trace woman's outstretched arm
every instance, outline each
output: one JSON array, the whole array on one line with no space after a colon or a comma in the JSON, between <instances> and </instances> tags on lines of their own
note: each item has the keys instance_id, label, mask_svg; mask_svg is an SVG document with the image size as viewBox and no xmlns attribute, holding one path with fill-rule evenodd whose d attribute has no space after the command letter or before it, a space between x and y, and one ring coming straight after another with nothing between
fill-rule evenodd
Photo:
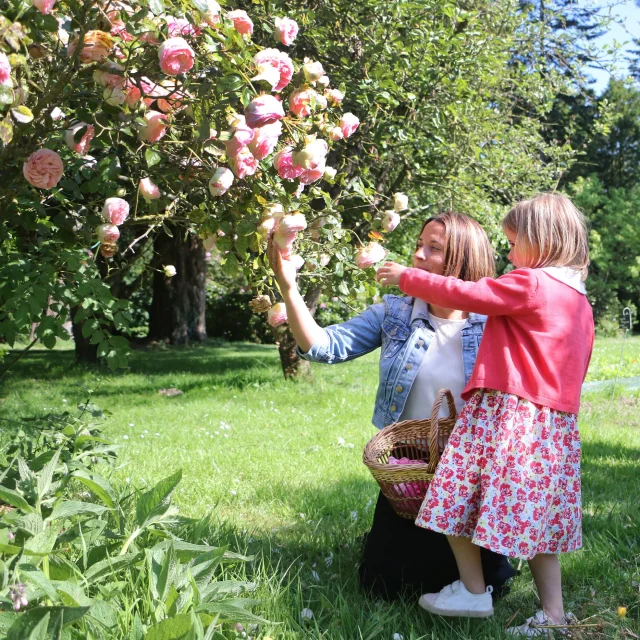
<instances>
[{"instance_id":1,"label":"woman's outstretched arm","mask_svg":"<svg viewBox=\"0 0 640 640\"><path fill-rule=\"evenodd\" d=\"M278 248L269 239L268 248L268 256L271 267L274 273L287 309L289 327L301 351L308 352L313 345L325 340L325 334L322 328L316 323L299 291L296 282L296 269L291 261L283 259Z\"/></svg>"}]
</instances>

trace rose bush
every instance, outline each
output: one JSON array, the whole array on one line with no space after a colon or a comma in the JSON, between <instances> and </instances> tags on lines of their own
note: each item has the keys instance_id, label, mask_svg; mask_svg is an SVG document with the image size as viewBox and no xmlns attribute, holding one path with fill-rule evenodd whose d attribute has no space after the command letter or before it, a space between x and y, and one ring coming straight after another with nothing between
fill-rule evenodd
<instances>
[{"instance_id":1,"label":"rose bush","mask_svg":"<svg viewBox=\"0 0 640 640\"><path fill-rule=\"evenodd\" d=\"M149 258L158 237L165 234L218 239L214 257L229 274L242 269L256 294L267 295L274 306L280 298L267 266L264 243L271 234L306 276L339 284L345 295L372 287L370 277L357 269L354 259L357 247L368 240L342 228L341 211L346 195L340 169L346 159L329 168L326 159L335 148L334 130L349 138L357 130L359 118L339 111L347 87L331 87L329 66L307 57L297 62L277 46L291 47L298 38L298 23L282 14L268 18L272 36L261 44L252 40L255 23L245 10L228 7L226 13L212 0L170 5L160 0L148 2L16 2L0 22L0 158L4 177L0 189L0 270L0 334L12 343L38 323L37 339L47 337L47 347L69 337L61 327L71 314L83 337L93 343L114 368L126 362L127 299L117 300L128 274L151 270L180 280L184 270L173 271ZM271 207L279 208L285 218L264 213ZM365 195L360 183L348 191ZM335 265L328 266L325 256L336 255ZM303 230L321 218L322 224ZM28 267L18 257L29 256Z\"/></svg>"}]
</instances>

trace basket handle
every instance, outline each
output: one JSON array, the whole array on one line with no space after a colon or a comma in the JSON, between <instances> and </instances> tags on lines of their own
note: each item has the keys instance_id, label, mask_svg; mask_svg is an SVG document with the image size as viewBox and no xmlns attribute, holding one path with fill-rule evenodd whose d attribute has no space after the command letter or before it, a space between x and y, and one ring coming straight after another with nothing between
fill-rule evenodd
<instances>
[{"instance_id":1,"label":"basket handle","mask_svg":"<svg viewBox=\"0 0 640 640\"><path fill-rule=\"evenodd\" d=\"M429 447L430 451L429 462L427 473L434 473L440 458L439 445L439 423L440 409L443 401L446 397L450 417L457 420L457 412L454 399L449 389L440 389L437 394L433 406L431 416L431 425Z\"/></svg>"}]
</instances>

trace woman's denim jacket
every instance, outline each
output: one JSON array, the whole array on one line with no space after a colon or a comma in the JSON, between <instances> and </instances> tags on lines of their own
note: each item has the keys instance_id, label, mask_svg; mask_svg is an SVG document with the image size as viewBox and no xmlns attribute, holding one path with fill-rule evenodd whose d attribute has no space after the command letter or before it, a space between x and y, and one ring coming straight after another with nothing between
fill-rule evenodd
<instances>
[{"instance_id":1,"label":"woman's denim jacket","mask_svg":"<svg viewBox=\"0 0 640 640\"><path fill-rule=\"evenodd\" d=\"M313 345L307 353L298 352L304 359L332 364L348 361L382 347L380 362L380 377L372 423L380 429L398 420L403 410L410 390L434 332L429 322L428 306L421 299L392 295L384 295L382 303L373 305L357 316L343 323L324 328L326 340ZM486 315L470 314L462 330L463 366L466 384L471 375L486 322Z\"/></svg>"}]
</instances>

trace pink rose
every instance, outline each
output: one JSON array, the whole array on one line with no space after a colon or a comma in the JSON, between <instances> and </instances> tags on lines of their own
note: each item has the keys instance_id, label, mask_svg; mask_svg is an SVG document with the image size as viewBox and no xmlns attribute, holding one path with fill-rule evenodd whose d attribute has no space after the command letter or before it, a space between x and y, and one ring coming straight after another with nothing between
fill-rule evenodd
<instances>
[{"instance_id":1,"label":"pink rose","mask_svg":"<svg viewBox=\"0 0 640 640\"><path fill-rule=\"evenodd\" d=\"M234 174L240 179L253 175L256 171L258 167L258 161L247 148L243 148L236 157L229 160L229 163Z\"/></svg>"},{"instance_id":2,"label":"pink rose","mask_svg":"<svg viewBox=\"0 0 640 640\"><path fill-rule=\"evenodd\" d=\"M162 92L162 97L158 96L157 105L159 110L165 113L181 110L187 106L183 104L183 100L188 97L184 90L176 88L175 82L171 81L166 81L159 87L157 93Z\"/></svg>"},{"instance_id":3,"label":"pink rose","mask_svg":"<svg viewBox=\"0 0 640 640\"><path fill-rule=\"evenodd\" d=\"M305 262L304 258L298 254L297 254L290 256L289 260L291 261L297 271L301 269L304 266Z\"/></svg>"},{"instance_id":4,"label":"pink rose","mask_svg":"<svg viewBox=\"0 0 640 640\"><path fill-rule=\"evenodd\" d=\"M120 86L106 86L103 92L103 97L106 103L112 106L118 106L123 104L127 101L127 96L123 90Z\"/></svg>"},{"instance_id":5,"label":"pink rose","mask_svg":"<svg viewBox=\"0 0 640 640\"><path fill-rule=\"evenodd\" d=\"M384 211L384 215L381 221L381 226L383 230L387 232L391 232L398 226L400 222L400 218L399 214L395 211L391 210Z\"/></svg>"},{"instance_id":6,"label":"pink rose","mask_svg":"<svg viewBox=\"0 0 640 640\"><path fill-rule=\"evenodd\" d=\"M4 53L0 51L0 85L5 85L10 82L11 72L11 66L8 57Z\"/></svg>"},{"instance_id":7,"label":"pink rose","mask_svg":"<svg viewBox=\"0 0 640 640\"><path fill-rule=\"evenodd\" d=\"M161 45L158 52L161 71L170 75L177 75L188 71L194 66L195 54L193 50L183 38L179 37L175 37L167 40Z\"/></svg>"},{"instance_id":8,"label":"pink rose","mask_svg":"<svg viewBox=\"0 0 640 640\"><path fill-rule=\"evenodd\" d=\"M326 99L320 95L312 88L305 86L293 92L289 97L289 110L295 115L302 118L310 116L314 106L318 106L323 109L327 106Z\"/></svg>"},{"instance_id":9,"label":"pink rose","mask_svg":"<svg viewBox=\"0 0 640 640\"><path fill-rule=\"evenodd\" d=\"M374 242L370 242L366 246L362 247L356 252L355 259L356 266L361 269L365 269L373 266L385 258L388 252L379 244Z\"/></svg>"},{"instance_id":10,"label":"pink rose","mask_svg":"<svg viewBox=\"0 0 640 640\"><path fill-rule=\"evenodd\" d=\"M292 147L286 147L274 156L273 165L281 178L289 180L293 180L299 177L304 172L304 168L294 165L292 158Z\"/></svg>"},{"instance_id":11,"label":"pink rose","mask_svg":"<svg viewBox=\"0 0 640 640\"><path fill-rule=\"evenodd\" d=\"M330 256L326 254L321 254L319 260L320 266L324 267L328 265L330 261Z\"/></svg>"},{"instance_id":12,"label":"pink rose","mask_svg":"<svg viewBox=\"0 0 640 640\"><path fill-rule=\"evenodd\" d=\"M36 187L44 189L51 189L57 185L63 174L64 168L62 160L56 152L48 149L40 149L30 155L26 162L23 165L23 172L24 176L29 183Z\"/></svg>"},{"instance_id":13,"label":"pink rose","mask_svg":"<svg viewBox=\"0 0 640 640\"><path fill-rule=\"evenodd\" d=\"M231 171L225 167L219 167L212 176L209 181L209 187L210 193L215 197L223 196L231 186L234 180L234 177Z\"/></svg>"},{"instance_id":14,"label":"pink rose","mask_svg":"<svg viewBox=\"0 0 640 640\"><path fill-rule=\"evenodd\" d=\"M330 102L334 105L339 105L343 101L344 97L343 93L337 89L327 89L324 93L324 97Z\"/></svg>"},{"instance_id":15,"label":"pink rose","mask_svg":"<svg viewBox=\"0 0 640 640\"><path fill-rule=\"evenodd\" d=\"M221 7L216 0L206 0L206 4L207 6L206 11L201 11L200 14L201 18L207 25L211 27L215 27L220 21Z\"/></svg>"},{"instance_id":16,"label":"pink rose","mask_svg":"<svg viewBox=\"0 0 640 640\"><path fill-rule=\"evenodd\" d=\"M300 184L305 185L310 184L324 177L325 169L324 162L317 167L313 169L306 170L301 174L300 179Z\"/></svg>"},{"instance_id":17,"label":"pink rose","mask_svg":"<svg viewBox=\"0 0 640 640\"><path fill-rule=\"evenodd\" d=\"M233 137L230 140L225 142L227 155L229 158L233 158L237 156L243 148L247 147L254 138L255 133L253 129L247 126L245 118L241 116L234 121Z\"/></svg>"},{"instance_id":18,"label":"pink rose","mask_svg":"<svg viewBox=\"0 0 640 640\"><path fill-rule=\"evenodd\" d=\"M147 177L140 180L139 185L139 192L147 202L160 198L161 195L158 187L151 179Z\"/></svg>"},{"instance_id":19,"label":"pink rose","mask_svg":"<svg viewBox=\"0 0 640 640\"><path fill-rule=\"evenodd\" d=\"M305 79L309 82L314 82L318 80L325 75L324 70L320 62L315 62L311 61L307 58L305 58L305 62L302 67L303 72Z\"/></svg>"},{"instance_id":20,"label":"pink rose","mask_svg":"<svg viewBox=\"0 0 640 640\"><path fill-rule=\"evenodd\" d=\"M99 241L108 244L113 244L117 241L120 236L119 228L115 225L110 223L106 223L97 227L96 231Z\"/></svg>"},{"instance_id":21,"label":"pink rose","mask_svg":"<svg viewBox=\"0 0 640 640\"><path fill-rule=\"evenodd\" d=\"M110 32L112 36L119 37L122 41L127 42L133 41L134 37L126 31L126 26L124 22L120 19L111 20L111 27Z\"/></svg>"},{"instance_id":22,"label":"pink rose","mask_svg":"<svg viewBox=\"0 0 640 640\"><path fill-rule=\"evenodd\" d=\"M57 0L31 0L32 5L38 9L42 14L50 14Z\"/></svg>"},{"instance_id":23,"label":"pink rose","mask_svg":"<svg viewBox=\"0 0 640 640\"><path fill-rule=\"evenodd\" d=\"M113 52L115 44L111 35L103 31L97 30L92 30L85 33L83 43L83 47L79 55L81 62L85 64L102 61ZM79 42L79 39L75 39L68 47L68 56L72 57Z\"/></svg>"},{"instance_id":24,"label":"pink rose","mask_svg":"<svg viewBox=\"0 0 640 640\"><path fill-rule=\"evenodd\" d=\"M279 249L284 259L289 259L294 241L298 232L306 228L306 220L303 214L297 214L287 215L279 220L273 234L273 240L275 244Z\"/></svg>"},{"instance_id":25,"label":"pink rose","mask_svg":"<svg viewBox=\"0 0 640 640\"><path fill-rule=\"evenodd\" d=\"M332 141L336 141L340 140L344 138L344 135L341 128L337 126L333 128L332 128L329 133L329 137Z\"/></svg>"},{"instance_id":26,"label":"pink rose","mask_svg":"<svg viewBox=\"0 0 640 640\"><path fill-rule=\"evenodd\" d=\"M324 167L326 156L328 152L328 146L325 140L321 139L313 139L305 145L305 147L301 150L293 152L292 158L295 165L301 166L304 170L315 169L322 165Z\"/></svg>"},{"instance_id":27,"label":"pink rose","mask_svg":"<svg viewBox=\"0 0 640 640\"><path fill-rule=\"evenodd\" d=\"M282 132L282 123L279 121L262 126L254 130L255 134L248 146L255 158L262 160L273 152L278 142L279 137Z\"/></svg>"},{"instance_id":28,"label":"pink rose","mask_svg":"<svg viewBox=\"0 0 640 640\"><path fill-rule=\"evenodd\" d=\"M351 113L345 113L342 117L339 122L339 126L345 138L349 138L356 130L360 123L359 119L355 115Z\"/></svg>"},{"instance_id":29,"label":"pink rose","mask_svg":"<svg viewBox=\"0 0 640 640\"><path fill-rule=\"evenodd\" d=\"M279 220L278 229L284 233L296 233L302 231L307 228L307 223L303 213L287 214Z\"/></svg>"},{"instance_id":30,"label":"pink rose","mask_svg":"<svg viewBox=\"0 0 640 640\"><path fill-rule=\"evenodd\" d=\"M261 221L257 228L257 233L261 236L263 240L267 240L268 237L270 237L274 230L275 226L277 222L277 219L272 217L267 217Z\"/></svg>"},{"instance_id":31,"label":"pink rose","mask_svg":"<svg viewBox=\"0 0 640 640\"><path fill-rule=\"evenodd\" d=\"M68 129L65 134L65 139L66 143L70 149L81 155L86 155L90 145L90 143L95 133L94 126L83 122L80 122ZM76 142L75 136L82 128L86 128L86 129L79 141Z\"/></svg>"},{"instance_id":32,"label":"pink rose","mask_svg":"<svg viewBox=\"0 0 640 640\"><path fill-rule=\"evenodd\" d=\"M168 31L170 37L189 36L195 37L200 35L201 31L193 25L185 18L176 18L172 16L167 16L166 20Z\"/></svg>"},{"instance_id":33,"label":"pink rose","mask_svg":"<svg viewBox=\"0 0 640 640\"><path fill-rule=\"evenodd\" d=\"M269 95L260 95L252 100L245 109L245 116L247 125L253 129L272 123L283 118L285 114L280 100L273 96Z\"/></svg>"},{"instance_id":34,"label":"pink rose","mask_svg":"<svg viewBox=\"0 0 640 640\"><path fill-rule=\"evenodd\" d=\"M115 197L106 198L102 211L102 215L106 222L118 226L122 224L127 218L129 214L129 204L121 198Z\"/></svg>"},{"instance_id":35,"label":"pink rose","mask_svg":"<svg viewBox=\"0 0 640 640\"><path fill-rule=\"evenodd\" d=\"M246 12L243 10L235 10L226 14L226 18L232 21L235 29L242 35L246 35L251 36L253 32L253 23Z\"/></svg>"},{"instance_id":36,"label":"pink rose","mask_svg":"<svg viewBox=\"0 0 640 640\"><path fill-rule=\"evenodd\" d=\"M274 48L269 48L261 51L254 56L254 63L258 69L259 74L263 74L265 67L270 67L277 71L279 75L279 81L272 85L274 91L280 91L289 84L293 75L294 67L292 60L287 54ZM268 74L264 74L264 79L269 79Z\"/></svg>"},{"instance_id":37,"label":"pink rose","mask_svg":"<svg viewBox=\"0 0 640 640\"><path fill-rule=\"evenodd\" d=\"M123 85L125 82L124 73L124 69L120 64L109 62L105 62L100 69L96 69L93 73L93 80L104 87L114 87Z\"/></svg>"},{"instance_id":38,"label":"pink rose","mask_svg":"<svg viewBox=\"0 0 640 640\"><path fill-rule=\"evenodd\" d=\"M287 323L288 320L286 307L284 303L276 303L268 312L267 319L268 317L268 322L272 327L276 327L281 325Z\"/></svg>"},{"instance_id":39,"label":"pink rose","mask_svg":"<svg viewBox=\"0 0 640 640\"><path fill-rule=\"evenodd\" d=\"M160 140L165 135L167 127L167 116L159 111L149 110L144 114L145 126L140 126L138 133L138 137L141 142L154 143Z\"/></svg>"},{"instance_id":40,"label":"pink rose","mask_svg":"<svg viewBox=\"0 0 640 640\"><path fill-rule=\"evenodd\" d=\"M275 17L275 26L276 30L275 33L277 41L286 46L290 46L294 41L298 33L298 25L296 21L287 17L281 18Z\"/></svg>"}]
</instances>

